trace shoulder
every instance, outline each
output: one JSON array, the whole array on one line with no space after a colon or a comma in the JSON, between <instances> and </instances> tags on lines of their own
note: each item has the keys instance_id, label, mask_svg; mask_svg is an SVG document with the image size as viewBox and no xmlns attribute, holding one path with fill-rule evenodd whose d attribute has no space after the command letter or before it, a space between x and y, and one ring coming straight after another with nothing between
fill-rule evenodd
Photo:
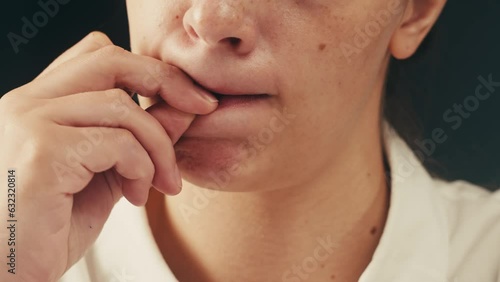
<instances>
[{"instance_id":1,"label":"shoulder","mask_svg":"<svg viewBox=\"0 0 500 282\"><path fill-rule=\"evenodd\" d=\"M440 202L445 209L449 220L450 228L454 229L458 228L465 223L472 223L479 225L496 222L490 227L496 227L500 228L500 190L493 192L487 190L481 187L462 180L450 182L439 180L434 180L433 188L437 193Z\"/></svg>"},{"instance_id":2,"label":"shoulder","mask_svg":"<svg viewBox=\"0 0 500 282\"><path fill-rule=\"evenodd\" d=\"M463 282L475 281L480 282L500 282L500 191L492 192L465 181L457 181L449 182L432 178L422 164L421 159L399 136L387 121L384 125L384 144L391 171L391 206L385 230L375 256L375 263L367 276L382 274L374 279L365 281L400 281L402 280L378 279L382 277L397 277L403 271L410 281ZM392 265L398 265L397 270L390 271Z\"/></svg>"},{"instance_id":3,"label":"shoulder","mask_svg":"<svg viewBox=\"0 0 500 282\"><path fill-rule=\"evenodd\" d=\"M462 278L457 278L452 282L471 281L485 281L500 282L500 191L492 192L465 181L458 181L448 182L440 180L434 180L434 188L438 197L438 202L442 207L445 215L448 232L449 248L449 269L453 276ZM483 280L477 280L479 276Z\"/></svg>"},{"instance_id":4,"label":"shoulder","mask_svg":"<svg viewBox=\"0 0 500 282\"><path fill-rule=\"evenodd\" d=\"M482 208L486 209L491 208L491 211L500 212L500 190L492 192L484 188L470 183L466 181L460 180L449 182L438 179L434 179L434 188L439 194L445 203L449 203L451 207L458 209L469 208L479 205L480 206L487 204Z\"/></svg>"}]
</instances>

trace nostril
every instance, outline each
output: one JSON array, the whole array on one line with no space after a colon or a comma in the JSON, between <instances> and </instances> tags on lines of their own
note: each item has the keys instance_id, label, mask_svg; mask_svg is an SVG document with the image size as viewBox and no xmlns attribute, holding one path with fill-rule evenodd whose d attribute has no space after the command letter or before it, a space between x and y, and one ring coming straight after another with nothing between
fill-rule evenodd
<instances>
[{"instance_id":1,"label":"nostril","mask_svg":"<svg viewBox=\"0 0 500 282\"><path fill-rule=\"evenodd\" d=\"M194 38L198 38L198 35L195 29L191 26L189 26L188 30L188 34L189 34Z\"/></svg>"},{"instance_id":2,"label":"nostril","mask_svg":"<svg viewBox=\"0 0 500 282\"><path fill-rule=\"evenodd\" d=\"M230 37L227 39L230 44L234 46L236 46L240 44L241 40L241 39L234 37Z\"/></svg>"}]
</instances>

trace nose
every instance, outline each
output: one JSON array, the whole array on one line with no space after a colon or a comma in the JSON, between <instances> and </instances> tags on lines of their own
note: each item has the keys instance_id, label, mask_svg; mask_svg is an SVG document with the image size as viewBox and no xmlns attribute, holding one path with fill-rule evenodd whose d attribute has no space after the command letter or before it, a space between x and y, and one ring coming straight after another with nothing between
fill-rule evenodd
<instances>
[{"instance_id":1,"label":"nose","mask_svg":"<svg viewBox=\"0 0 500 282\"><path fill-rule=\"evenodd\" d=\"M252 1L244 0L240 1L234 0L193 0L192 7L187 10L183 20L184 28L192 40L204 42L210 48L224 47L229 48L242 55L250 53L255 47L258 34L257 28L254 17L252 17Z\"/></svg>"}]
</instances>

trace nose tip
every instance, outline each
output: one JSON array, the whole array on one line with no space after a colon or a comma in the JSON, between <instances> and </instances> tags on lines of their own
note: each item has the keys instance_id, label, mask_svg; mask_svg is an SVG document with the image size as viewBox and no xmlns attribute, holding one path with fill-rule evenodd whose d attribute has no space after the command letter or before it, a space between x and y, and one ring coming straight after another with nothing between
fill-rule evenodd
<instances>
[{"instance_id":1,"label":"nose tip","mask_svg":"<svg viewBox=\"0 0 500 282\"><path fill-rule=\"evenodd\" d=\"M254 49L257 36L255 24L248 14L244 14L246 9L238 9L234 7L222 4L214 5L216 1L199 1L203 4L194 5L186 12L183 22L185 29L191 39L195 41L202 41L211 48L215 48L221 46L229 47L239 54L245 54L249 53Z\"/></svg>"}]
</instances>

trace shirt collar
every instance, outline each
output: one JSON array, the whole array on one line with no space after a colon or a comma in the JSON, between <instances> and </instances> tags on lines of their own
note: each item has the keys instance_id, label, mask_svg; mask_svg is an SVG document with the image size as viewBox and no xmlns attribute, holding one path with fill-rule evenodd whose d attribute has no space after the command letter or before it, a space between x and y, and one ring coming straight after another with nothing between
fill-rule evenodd
<instances>
[{"instance_id":1,"label":"shirt collar","mask_svg":"<svg viewBox=\"0 0 500 282\"><path fill-rule=\"evenodd\" d=\"M369 265L358 282L446 282L446 271L448 267L448 230L445 218L445 212L438 202L438 196L433 188L434 182L413 153L406 144L388 124L383 125L384 144L388 161L391 168L391 196L388 218L379 244ZM111 217L96 243L96 247L92 248L86 256L94 259L87 262L86 267L99 274L100 278L114 281L125 274L137 281L155 281L160 277L165 281L177 281L163 259L156 245L148 224L145 209L132 206L122 199L116 206ZM123 241L116 238L117 234L127 234L128 240L134 242L124 249Z\"/></svg>"},{"instance_id":2,"label":"shirt collar","mask_svg":"<svg viewBox=\"0 0 500 282\"><path fill-rule=\"evenodd\" d=\"M416 156L388 123L384 123L383 128L384 145L391 170L391 196L388 217L380 242L369 265L361 277L360 282L411 282L415 281L438 282L447 281L446 273L448 266L448 230L445 211L439 203L437 192L433 189L434 181L423 166Z\"/></svg>"}]
</instances>

